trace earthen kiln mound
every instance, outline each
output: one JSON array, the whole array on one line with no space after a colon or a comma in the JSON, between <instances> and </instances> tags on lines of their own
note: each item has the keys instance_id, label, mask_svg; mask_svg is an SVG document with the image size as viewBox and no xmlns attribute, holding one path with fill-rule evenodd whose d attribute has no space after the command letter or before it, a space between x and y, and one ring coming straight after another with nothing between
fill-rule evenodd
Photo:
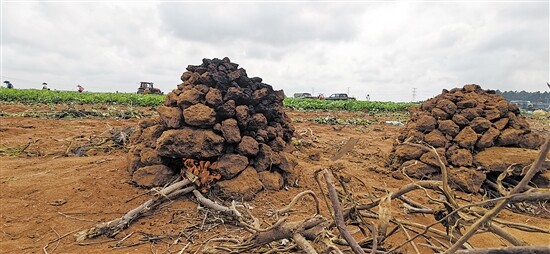
<instances>
[{"instance_id":1,"label":"earthen kiln mound","mask_svg":"<svg viewBox=\"0 0 550 254\"><path fill-rule=\"evenodd\" d=\"M250 199L263 188L280 189L286 184L292 184L295 178L294 163L283 150L295 131L283 109L284 91L276 91L258 77L249 78L245 70L226 58L203 59L202 65L189 65L181 77L182 83L167 95L164 105L158 108L158 117L142 121L132 136L130 150L128 156L128 170L136 184L143 187L162 186L181 173L183 176L192 179L203 191L214 190L224 197L236 199Z\"/></svg>"},{"instance_id":2,"label":"earthen kiln mound","mask_svg":"<svg viewBox=\"0 0 550 254\"><path fill-rule=\"evenodd\" d=\"M526 149L538 149L544 141L538 134L531 131L528 123L516 105L507 101L501 96L490 90L483 90L479 85L471 84L460 88L456 88L449 91L445 90L439 95L424 102L418 107L410 108L410 120L402 131L390 157L390 166L396 170L394 177L404 173L409 176L420 179L431 179L440 177L440 164L434 152L414 145L414 143L422 143L427 144L435 148L441 160L449 170L450 182L455 187L468 192L477 192L484 181L488 172L506 170L505 165L495 166L491 157L495 155L509 154L521 156ZM516 173L520 173L523 166L519 161L524 159L518 157L518 169ZM537 155L535 150L531 154Z\"/></svg>"}]
</instances>

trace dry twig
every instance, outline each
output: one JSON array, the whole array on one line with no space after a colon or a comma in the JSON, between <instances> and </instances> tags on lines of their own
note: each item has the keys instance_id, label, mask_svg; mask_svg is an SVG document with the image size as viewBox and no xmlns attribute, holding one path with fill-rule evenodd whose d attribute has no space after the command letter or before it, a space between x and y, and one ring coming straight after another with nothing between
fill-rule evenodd
<instances>
[{"instance_id":1,"label":"dry twig","mask_svg":"<svg viewBox=\"0 0 550 254\"><path fill-rule=\"evenodd\" d=\"M361 247L357 243L355 240L347 230L345 226L344 216L343 216L342 212L336 191L333 183L331 174L325 170L324 175L328 190L329 196L330 201L331 201L334 213L333 214L336 225L341 234L350 246L355 254L359 253L363 254L365 253Z\"/></svg>"},{"instance_id":2,"label":"dry twig","mask_svg":"<svg viewBox=\"0 0 550 254\"><path fill-rule=\"evenodd\" d=\"M519 247L515 245L514 247L492 248L487 248L467 250L458 250L455 254L545 254L550 253L550 246L523 246Z\"/></svg>"},{"instance_id":3,"label":"dry twig","mask_svg":"<svg viewBox=\"0 0 550 254\"><path fill-rule=\"evenodd\" d=\"M185 179L175 183L159 191L155 197L145 202L141 205L129 211L123 216L108 222L100 223L87 230L82 231L77 234L77 241L81 241L103 235L111 237L114 236L129 226L131 222L137 219L149 211L154 209L167 199L172 199L179 195L193 191L196 186L191 186L184 189L180 189L190 184L189 180Z\"/></svg>"}]
</instances>

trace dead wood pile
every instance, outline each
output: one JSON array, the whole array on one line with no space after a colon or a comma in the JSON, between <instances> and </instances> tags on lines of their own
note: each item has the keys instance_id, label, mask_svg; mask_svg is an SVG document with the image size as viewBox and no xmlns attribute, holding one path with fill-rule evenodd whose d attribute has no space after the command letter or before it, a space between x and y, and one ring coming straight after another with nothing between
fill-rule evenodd
<instances>
[{"instance_id":1,"label":"dead wood pile","mask_svg":"<svg viewBox=\"0 0 550 254\"><path fill-rule=\"evenodd\" d=\"M528 123L516 105L507 101L501 96L490 90L484 90L479 86L472 83L461 88L446 90L441 94L424 102L418 107L410 109L410 120L402 131L390 157L390 166L395 169L400 169L393 176L402 177L401 173L419 179L435 179L440 178L440 163L449 168L450 182L453 186L467 192L477 192L486 178L486 174L492 171L501 172L507 169L509 165L515 164L515 175L521 174L522 169L534 161L537 151L529 149L536 149L540 147L544 140L539 134L532 132ZM435 148L437 155L428 149L417 146L419 142ZM509 163L502 162L511 158L510 153L516 157Z\"/></svg>"},{"instance_id":2,"label":"dead wood pile","mask_svg":"<svg viewBox=\"0 0 550 254\"><path fill-rule=\"evenodd\" d=\"M131 148L128 154L128 170L136 184L143 187L161 186L170 182L184 167L183 176L191 180L200 187L203 192L211 187L227 198L250 200L264 187L277 190L294 181L294 164L283 150L295 131L283 109L282 102L285 96L282 90L277 91L257 77L248 77L246 70L231 62L229 58L220 59L204 59L201 65L189 65L181 77L182 83L167 95L164 105L158 108L158 117L142 121L131 138Z\"/></svg>"}]
</instances>

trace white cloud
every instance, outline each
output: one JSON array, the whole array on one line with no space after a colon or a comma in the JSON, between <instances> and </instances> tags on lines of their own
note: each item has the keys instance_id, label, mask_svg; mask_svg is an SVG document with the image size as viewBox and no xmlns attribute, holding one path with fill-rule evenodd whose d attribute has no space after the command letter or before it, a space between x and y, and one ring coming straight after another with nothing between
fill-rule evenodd
<instances>
[{"instance_id":1,"label":"white cloud","mask_svg":"<svg viewBox=\"0 0 550 254\"><path fill-rule=\"evenodd\" d=\"M18 3L3 3L2 16L2 79L8 79L21 88L38 88L45 80L55 89L74 90L77 84L84 84L90 91L117 91L134 92L137 81L152 80L164 91L171 91L179 82L179 76L188 64L200 64L202 58L227 57L244 67L250 76L259 76L277 89L284 89L287 95L304 91L327 94L348 91L362 99L368 92L373 100L410 100L413 88L417 88L417 99L423 99L437 95L444 88L448 89L468 83L477 83L488 89L545 91L549 75L549 3L543 3L354 3L198 3L150 2L42 3L36 2Z\"/></svg>"}]
</instances>

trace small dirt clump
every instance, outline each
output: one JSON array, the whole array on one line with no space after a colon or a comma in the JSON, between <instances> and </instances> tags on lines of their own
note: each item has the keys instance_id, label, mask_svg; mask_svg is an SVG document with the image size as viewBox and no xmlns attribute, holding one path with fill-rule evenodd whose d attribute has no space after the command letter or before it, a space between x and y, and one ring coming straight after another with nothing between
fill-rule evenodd
<instances>
[{"instance_id":1,"label":"small dirt clump","mask_svg":"<svg viewBox=\"0 0 550 254\"><path fill-rule=\"evenodd\" d=\"M444 164L453 174L450 181L453 186L468 192L477 192L485 179L486 173L505 170L502 165L491 165L478 154L484 151L492 151L491 147L516 147L515 153L539 148L544 141L542 137L531 130L527 122L516 105L505 100L505 98L491 90L483 90L479 85L469 84L461 88L455 88L449 91L445 90L439 95L424 102L419 107L413 107L409 109L411 119L401 132L390 156L389 166L397 170L396 175L403 173L416 178L428 178L435 179L440 178L440 163ZM432 149L424 149L414 144L427 144L437 151L437 157ZM468 176L460 179L460 175ZM531 152L529 157L534 158Z\"/></svg>"},{"instance_id":2,"label":"small dirt clump","mask_svg":"<svg viewBox=\"0 0 550 254\"><path fill-rule=\"evenodd\" d=\"M181 173L184 177L192 179L203 191L212 190L221 192L222 196L238 199L252 199L257 192L264 188L279 189L285 184L290 184L288 179L293 179L295 162L284 150L294 133L289 117L284 112L282 102L285 96L282 90L277 91L257 77L248 77L246 70L233 63L227 57L222 59L204 59L201 65L189 65L181 76L182 83L167 95L163 106L157 109L159 116L142 121L131 137L131 146L128 156L128 171L132 175L134 183L145 187L158 186L166 184L162 179L170 180L166 168L171 168L173 176ZM159 176L155 176L154 169L159 169ZM140 179L142 175L148 179ZM261 173L268 170L269 174Z\"/></svg>"}]
</instances>

